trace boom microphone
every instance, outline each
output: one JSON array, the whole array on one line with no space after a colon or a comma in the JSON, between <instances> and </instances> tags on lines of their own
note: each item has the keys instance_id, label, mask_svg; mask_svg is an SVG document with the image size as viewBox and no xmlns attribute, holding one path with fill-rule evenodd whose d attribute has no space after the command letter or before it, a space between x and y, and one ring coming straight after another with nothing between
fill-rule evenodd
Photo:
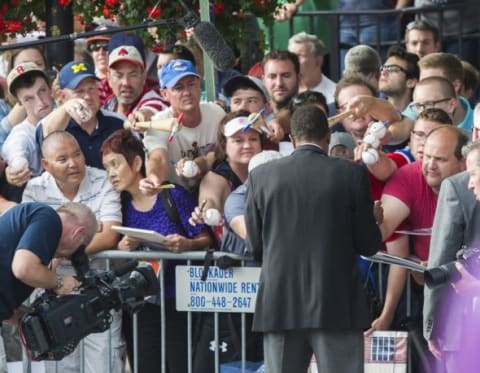
<instances>
[{"instance_id":1,"label":"boom microphone","mask_svg":"<svg viewBox=\"0 0 480 373\"><path fill-rule=\"evenodd\" d=\"M200 47L211 59L216 69L220 71L226 71L235 65L235 57L232 50L215 27L211 22L199 22L194 28L194 37Z\"/></svg>"},{"instance_id":2,"label":"boom microphone","mask_svg":"<svg viewBox=\"0 0 480 373\"><path fill-rule=\"evenodd\" d=\"M211 22L202 22L195 13L187 6L183 0L180 0L181 5L187 12L187 13L183 20L184 26L186 28L193 28L194 32L194 37L202 51L211 59L216 69L220 71L226 71L235 65L235 57L233 51L222 36Z\"/></svg>"}]
</instances>

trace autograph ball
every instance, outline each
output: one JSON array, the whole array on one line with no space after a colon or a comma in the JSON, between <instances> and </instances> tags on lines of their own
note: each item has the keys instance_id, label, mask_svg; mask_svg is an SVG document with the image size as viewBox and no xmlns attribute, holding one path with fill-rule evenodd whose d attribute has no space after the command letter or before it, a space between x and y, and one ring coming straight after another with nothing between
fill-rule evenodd
<instances>
[{"instance_id":1,"label":"autograph ball","mask_svg":"<svg viewBox=\"0 0 480 373\"><path fill-rule=\"evenodd\" d=\"M206 224L210 226L216 226L220 224L221 220L221 216L220 212L217 209L213 208L209 208L211 209L207 209L204 213L203 218Z\"/></svg>"},{"instance_id":2,"label":"autograph ball","mask_svg":"<svg viewBox=\"0 0 480 373\"><path fill-rule=\"evenodd\" d=\"M374 149L372 148L370 148L366 151L362 152L362 161L366 164L368 165L376 163L378 161L379 155L378 157L378 152Z\"/></svg>"},{"instance_id":3,"label":"autograph ball","mask_svg":"<svg viewBox=\"0 0 480 373\"><path fill-rule=\"evenodd\" d=\"M198 167L194 161L188 160L187 162L186 160L183 166L182 171L183 176L187 178L191 178L195 177L198 173L199 171Z\"/></svg>"},{"instance_id":4,"label":"autograph ball","mask_svg":"<svg viewBox=\"0 0 480 373\"><path fill-rule=\"evenodd\" d=\"M13 172L18 172L28 168L29 164L28 160L24 157L22 156L17 157L13 158L9 165Z\"/></svg>"}]
</instances>

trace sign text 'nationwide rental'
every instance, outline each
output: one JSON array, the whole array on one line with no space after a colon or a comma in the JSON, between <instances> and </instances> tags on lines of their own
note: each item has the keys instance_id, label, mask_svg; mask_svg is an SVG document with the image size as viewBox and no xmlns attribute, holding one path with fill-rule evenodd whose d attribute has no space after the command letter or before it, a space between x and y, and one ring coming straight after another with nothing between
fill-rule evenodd
<instances>
[{"instance_id":1,"label":"sign text 'nationwide rental'","mask_svg":"<svg viewBox=\"0 0 480 373\"><path fill-rule=\"evenodd\" d=\"M237 267L225 269L221 269L218 267L209 267L206 281L202 281L203 266L176 266L176 310L183 311L212 312L233 312L252 313L254 312L260 273L261 268L245 267Z\"/></svg>"}]
</instances>

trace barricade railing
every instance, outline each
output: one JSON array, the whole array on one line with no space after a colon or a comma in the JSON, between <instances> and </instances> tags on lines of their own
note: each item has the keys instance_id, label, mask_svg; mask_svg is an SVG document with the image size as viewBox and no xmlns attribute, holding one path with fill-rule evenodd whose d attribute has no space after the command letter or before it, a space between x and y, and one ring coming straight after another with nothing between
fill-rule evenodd
<instances>
[{"instance_id":1,"label":"barricade railing","mask_svg":"<svg viewBox=\"0 0 480 373\"><path fill-rule=\"evenodd\" d=\"M137 251L129 252L117 250L110 250L96 254L95 257L107 259L108 263L114 260L133 260L142 261L151 260L158 261L162 269L167 260L185 261L187 265L192 265L192 262L203 264L207 251L186 252L179 254L173 253L166 251ZM168 321L165 314L165 285L163 276L158 277L160 290L159 294L160 304L161 336L161 358L162 366L161 373L166 373L166 342L166 325ZM187 343L188 373L193 372L193 355L195 346L193 346L193 320L192 316L196 312L186 311L187 313ZM210 312L214 314L214 373L220 373L220 357L219 316L220 312ZM241 316L241 370L245 372L247 359L246 346L246 312L239 312ZM133 340L134 366L130 366L132 373L138 373L138 340L140 336L138 334L138 321L136 315L133 316ZM226 255L239 262L243 268L247 260L251 259L234 254L223 252L213 252L213 264L215 265L218 260ZM406 315L409 316L410 312L411 281L407 280L406 290L407 294ZM31 364L28 360L26 354L23 354L23 373L30 373L32 370ZM380 296L382 295L383 291L381 287L384 282L381 277L385 271L378 270L378 280ZM85 373L85 366L82 361L80 373ZM409 363L407 367L409 372L411 372L411 364ZM111 340L109 350L112 351ZM81 341L80 348L83 349ZM409 361L411 361L409 352ZM111 364L111 355L109 359Z\"/></svg>"},{"instance_id":2,"label":"barricade railing","mask_svg":"<svg viewBox=\"0 0 480 373\"><path fill-rule=\"evenodd\" d=\"M161 269L165 261L172 260L177 260L186 261L186 265L190 265L194 262L202 262L206 259L207 251L186 252L179 254L173 253L166 251L139 251L129 252L114 250L99 253L94 256L100 258L104 258L110 260L123 259L143 261L146 260L158 260ZM162 373L166 373L166 354L165 350L166 342L166 324L167 322L165 314L165 285L163 276L159 276L160 294L159 293L160 304L161 332L161 351ZM194 370L192 366L194 349L193 342L193 321L192 316L193 312L187 311L188 332L187 339L188 372L190 373ZM218 312L214 312L215 369L215 373L220 372L219 339L219 323ZM246 355L246 330L245 313L242 313L241 322L241 351L242 369L245 369ZM133 373L138 373L138 335L137 320L134 316L133 326L134 344L134 362ZM212 252L212 258L215 266L217 260L226 255L240 262L243 267L245 260L250 259L238 255L224 252Z\"/></svg>"}]
</instances>

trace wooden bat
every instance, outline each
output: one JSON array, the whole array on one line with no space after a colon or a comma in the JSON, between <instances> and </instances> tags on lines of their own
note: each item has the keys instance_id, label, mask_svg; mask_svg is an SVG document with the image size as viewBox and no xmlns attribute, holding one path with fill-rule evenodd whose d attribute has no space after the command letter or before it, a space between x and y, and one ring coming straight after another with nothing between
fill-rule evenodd
<instances>
[{"instance_id":1,"label":"wooden bat","mask_svg":"<svg viewBox=\"0 0 480 373\"><path fill-rule=\"evenodd\" d=\"M135 124L131 124L129 121L125 121L124 128L129 129L141 128L144 129L153 129L167 132L171 132L175 126L177 121L176 118L167 118L165 119L160 119L151 121L141 122L136 122Z\"/></svg>"},{"instance_id":2,"label":"wooden bat","mask_svg":"<svg viewBox=\"0 0 480 373\"><path fill-rule=\"evenodd\" d=\"M337 123L348 117L353 114L354 114L354 112L353 110L349 110L328 118L328 123L329 127L331 127Z\"/></svg>"}]
</instances>

